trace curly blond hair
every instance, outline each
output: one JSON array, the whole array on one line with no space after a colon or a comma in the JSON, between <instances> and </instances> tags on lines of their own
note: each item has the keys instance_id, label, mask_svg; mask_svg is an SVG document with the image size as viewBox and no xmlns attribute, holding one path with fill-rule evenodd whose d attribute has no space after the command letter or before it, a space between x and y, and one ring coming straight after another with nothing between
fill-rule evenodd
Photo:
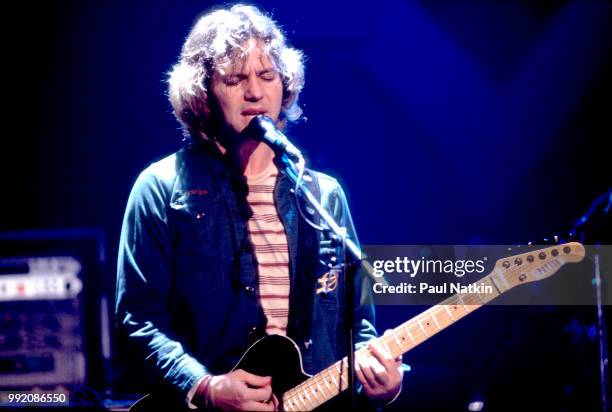
<instances>
[{"instance_id":1,"label":"curly blond hair","mask_svg":"<svg viewBox=\"0 0 612 412\"><path fill-rule=\"evenodd\" d=\"M296 121L303 113L298 104L298 97L304 85L304 69L302 52L287 45L283 34L272 19L253 6L238 4L228 9L215 10L200 17L191 30L184 43L179 60L169 72L168 83L168 96L176 118L180 123L186 137L206 136L213 119L210 119L211 109L209 92L212 75L223 67L245 57L248 52L248 40L254 39L263 43L264 47L262 51L267 54L282 80L283 90L282 108L280 121Z\"/></svg>"}]
</instances>

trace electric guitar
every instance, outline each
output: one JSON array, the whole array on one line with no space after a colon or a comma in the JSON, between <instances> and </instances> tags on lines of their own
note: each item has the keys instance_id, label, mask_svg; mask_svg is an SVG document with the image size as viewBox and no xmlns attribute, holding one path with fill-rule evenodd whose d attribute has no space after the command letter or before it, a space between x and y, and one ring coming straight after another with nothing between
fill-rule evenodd
<instances>
[{"instance_id":1,"label":"electric guitar","mask_svg":"<svg viewBox=\"0 0 612 412\"><path fill-rule=\"evenodd\" d=\"M547 278L559 270L564 264L582 261L585 255L584 246L576 241L527 252L497 260L492 272L476 283L489 286L495 293L460 293L450 297L397 327L387 334L377 339L394 357L404 354L436 334L502 294L519 285ZM346 357L313 376L308 375L303 371L301 356L298 346L290 338L279 335L269 335L254 343L245 353L233 370L241 369L256 375L272 377L272 390L280 402L279 409L287 411L306 411L315 409L340 394L348 388L348 366ZM146 410L157 405L148 394L129 409L133 412ZM367 354L368 348L362 348L355 354Z\"/></svg>"}]
</instances>

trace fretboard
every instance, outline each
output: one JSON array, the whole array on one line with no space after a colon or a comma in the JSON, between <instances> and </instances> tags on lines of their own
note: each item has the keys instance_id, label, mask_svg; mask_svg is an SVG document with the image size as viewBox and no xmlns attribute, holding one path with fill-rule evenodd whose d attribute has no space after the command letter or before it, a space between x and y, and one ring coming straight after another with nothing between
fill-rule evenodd
<instances>
[{"instance_id":1,"label":"fretboard","mask_svg":"<svg viewBox=\"0 0 612 412\"><path fill-rule=\"evenodd\" d=\"M415 317L403 323L384 336L377 339L393 356L397 357L409 351L435 334L456 322L494 298L501 293L492 278L495 274L491 274L478 281L478 284L491 286L496 293L482 294L475 293L454 295ZM288 391L283 396L284 409L290 411L298 411L312 410L341 393L348 388L348 369L347 356ZM365 347L356 351L356 356L369 352Z\"/></svg>"}]
</instances>

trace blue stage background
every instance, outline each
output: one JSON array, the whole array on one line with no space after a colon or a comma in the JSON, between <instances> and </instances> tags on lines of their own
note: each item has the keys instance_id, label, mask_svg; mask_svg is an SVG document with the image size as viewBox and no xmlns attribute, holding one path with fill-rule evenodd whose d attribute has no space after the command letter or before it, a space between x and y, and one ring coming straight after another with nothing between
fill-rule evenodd
<instances>
[{"instance_id":1,"label":"blue stage background","mask_svg":"<svg viewBox=\"0 0 612 412\"><path fill-rule=\"evenodd\" d=\"M290 42L306 54L306 86L300 100L306 117L286 132L306 152L310 166L338 177L346 189L362 244L523 243L568 230L594 199L611 187L610 149L612 101L611 84L612 2L539 1L469 2L464 1L308 2L260 1L285 29ZM123 211L130 188L141 169L181 147L181 134L166 97L165 79L196 16L212 5L201 1L114 1L24 4L4 18L18 24L6 32L5 63L11 74L4 78L6 117L2 169L5 185L1 231L87 227L101 228L107 240L105 292L112 297L117 243ZM552 410L594 410L598 401L596 345L592 332L592 308L485 308L404 357L414 370L405 376L404 392L393 408L419 410L464 410L468 402L482 398L494 411L523 405L535 396ZM419 312L417 307L379 307L379 327L384 330ZM106 385L119 391L130 391L129 374L117 359Z\"/></svg>"}]
</instances>

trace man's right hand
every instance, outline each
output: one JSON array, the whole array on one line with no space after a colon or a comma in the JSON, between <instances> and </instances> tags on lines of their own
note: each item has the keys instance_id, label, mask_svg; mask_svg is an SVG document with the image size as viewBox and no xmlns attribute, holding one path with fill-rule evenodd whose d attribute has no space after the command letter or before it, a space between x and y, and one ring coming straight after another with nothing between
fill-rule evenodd
<instances>
[{"instance_id":1,"label":"man's right hand","mask_svg":"<svg viewBox=\"0 0 612 412\"><path fill-rule=\"evenodd\" d=\"M255 375L240 369L226 374L213 376L208 387L208 395L210 403L216 408L224 411L235 410L266 411L273 411L277 409L278 405L278 401L273 394L271 385L272 377L264 377Z\"/></svg>"}]
</instances>

